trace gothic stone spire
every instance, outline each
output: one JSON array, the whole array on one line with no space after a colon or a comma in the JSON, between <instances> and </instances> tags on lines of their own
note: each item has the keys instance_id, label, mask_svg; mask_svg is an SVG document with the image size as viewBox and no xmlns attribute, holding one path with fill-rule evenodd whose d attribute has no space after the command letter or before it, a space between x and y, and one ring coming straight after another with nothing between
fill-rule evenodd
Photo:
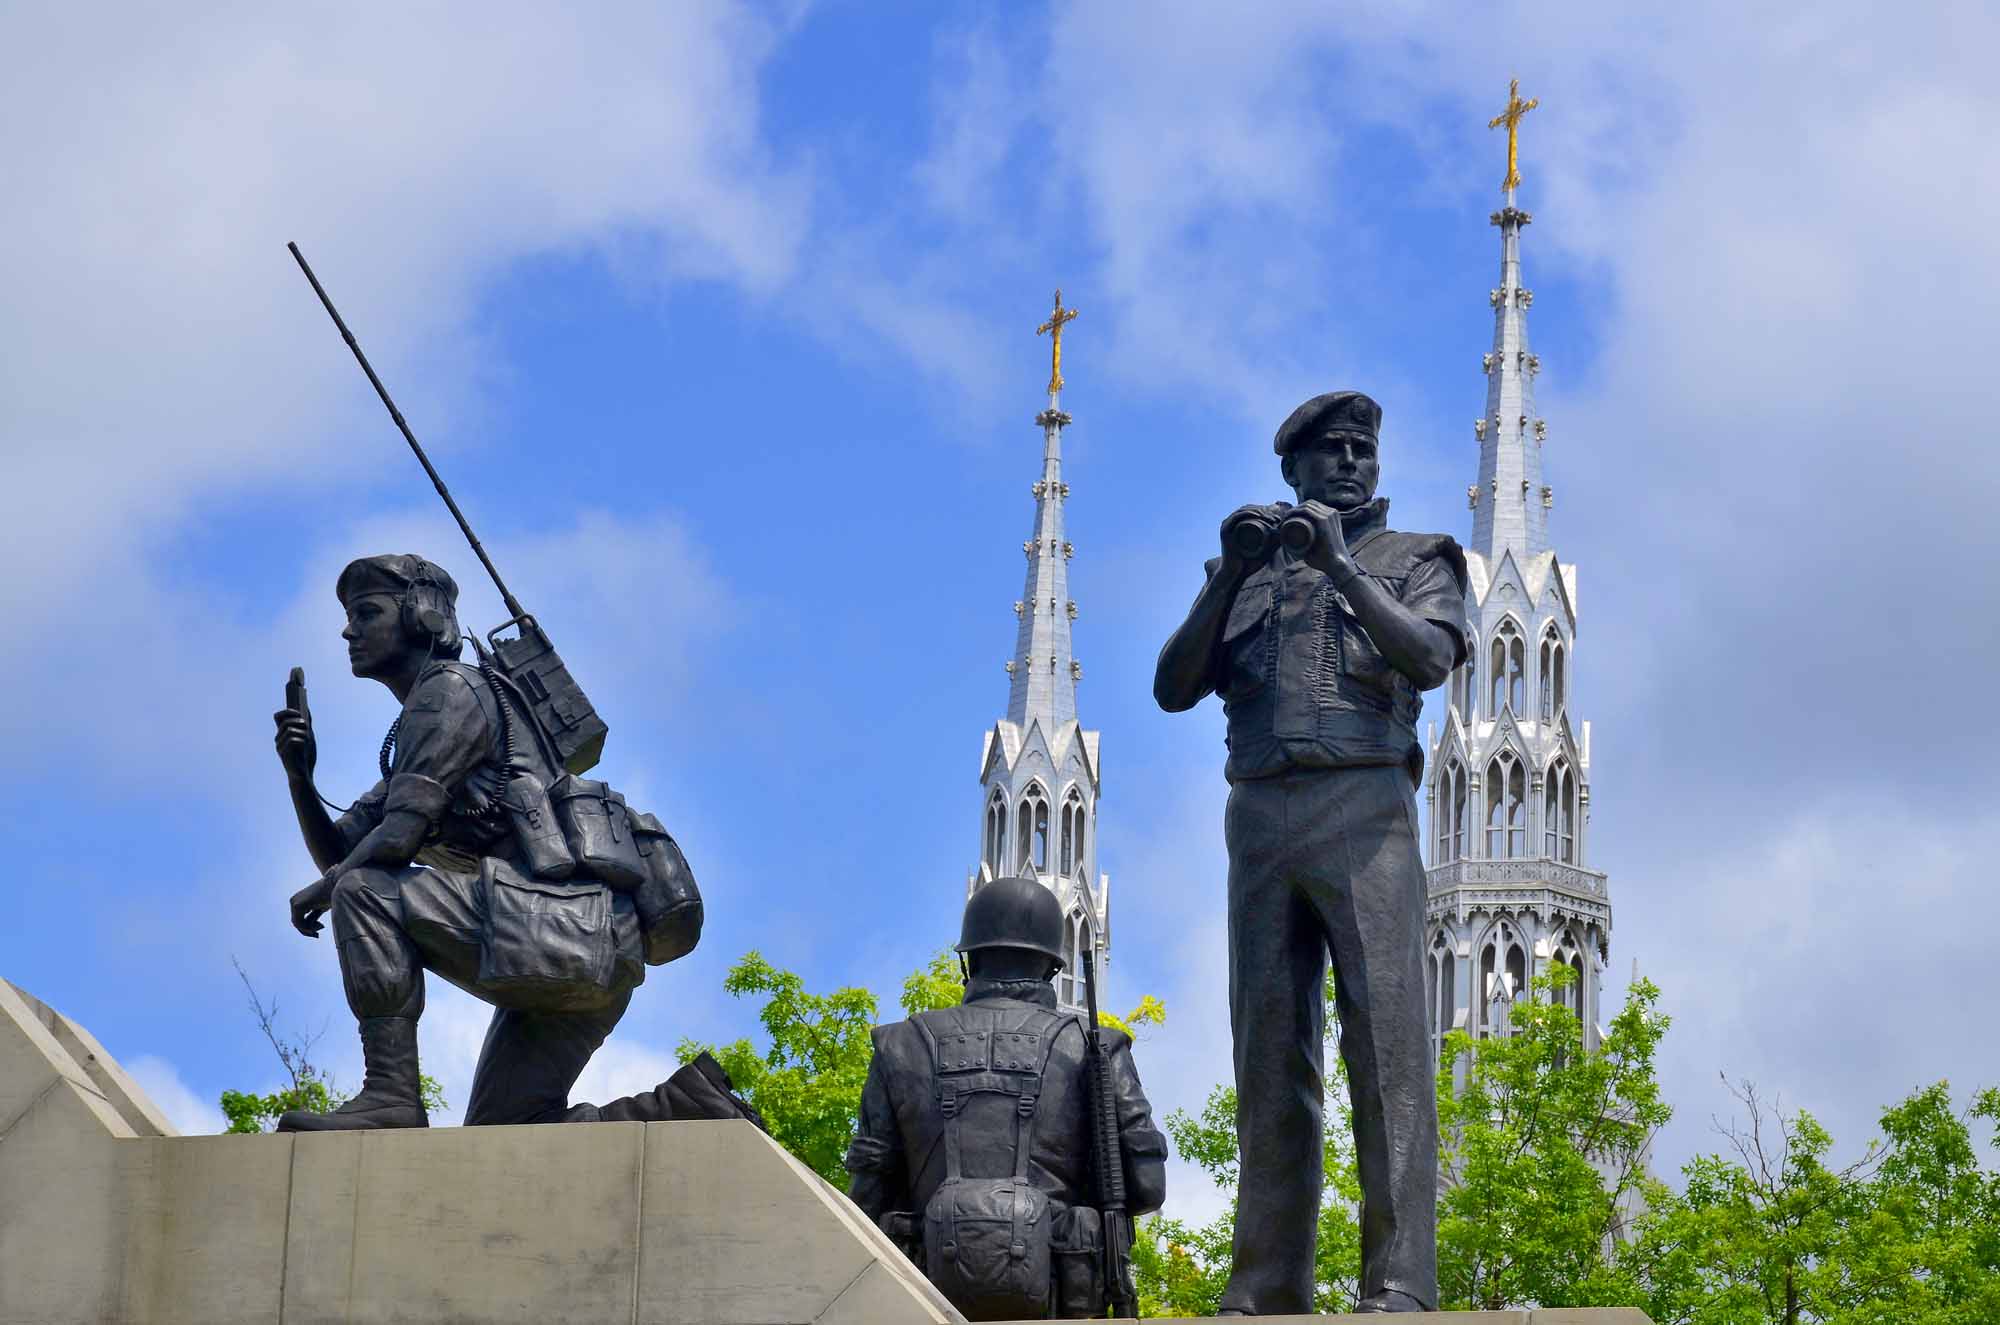
<instances>
[{"instance_id":1,"label":"gothic stone spire","mask_svg":"<svg viewBox=\"0 0 2000 1325\"><path fill-rule=\"evenodd\" d=\"M1584 1021L1586 1042L1595 1044L1612 918L1606 875L1590 866L1589 833L1591 733L1570 702L1575 676L1577 567L1559 562L1549 545L1547 523L1551 496L1542 479L1543 426L1532 405L1537 362L1527 344L1526 313L1533 299L1520 281L1520 236L1531 217L1514 205L1518 119L1536 103L1521 101L1514 85L1506 113L1492 121L1510 130L1505 207L1490 218L1502 235L1501 285L1490 293L1495 319L1484 415L1474 424L1479 443L1478 482L1469 490L1474 530L1467 550L1469 657L1451 678L1444 717L1430 744L1426 793L1430 825L1426 948L1436 1034L1460 1027L1476 1035L1507 1034L1507 1009L1535 977L1560 963L1578 976L1564 997Z\"/></svg>"}]
</instances>

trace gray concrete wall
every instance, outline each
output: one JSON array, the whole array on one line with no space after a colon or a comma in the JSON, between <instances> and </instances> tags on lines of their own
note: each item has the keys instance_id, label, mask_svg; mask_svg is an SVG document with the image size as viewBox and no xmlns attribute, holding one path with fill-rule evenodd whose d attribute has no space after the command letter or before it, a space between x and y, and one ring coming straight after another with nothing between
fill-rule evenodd
<instances>
[{"instance_id":1,"label":"gray concrete wall","mask_svg":"<svg viewBox=\"0 0 2000 1325\"><path fill-rule=\"evenodd\" d=\"M98 1063L95 1077L51 1030L42 1007L0 982L0 1323L85 1322L580 1322L847 1323L956 1321L958 1317L849 1201L746 1122L671 1122L246 1136L176 1137L93 1040L74 1038ZM144 1133L121 1114L121 1106L149 1125Z\"/></svg>"}]
</instances>

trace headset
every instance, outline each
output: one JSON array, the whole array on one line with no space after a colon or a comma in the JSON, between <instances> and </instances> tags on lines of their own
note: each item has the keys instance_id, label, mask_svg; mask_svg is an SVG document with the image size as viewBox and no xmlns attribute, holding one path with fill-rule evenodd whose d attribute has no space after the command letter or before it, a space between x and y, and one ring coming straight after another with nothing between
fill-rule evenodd
<instances>
[{"instance_id":1,"label":"headset","mask_svg":"<svg viewBox=\"0 0 2000 1325\"><path fill-rule=\"evenodd\" d=\"M405 568L411 580L401 598L401 624L407 639L428 644L432 657L455 658L460 656L462 645L461 630L455 614L455 594L441 571L423 558L407 554Z\"/></svg>"}]
</instances>

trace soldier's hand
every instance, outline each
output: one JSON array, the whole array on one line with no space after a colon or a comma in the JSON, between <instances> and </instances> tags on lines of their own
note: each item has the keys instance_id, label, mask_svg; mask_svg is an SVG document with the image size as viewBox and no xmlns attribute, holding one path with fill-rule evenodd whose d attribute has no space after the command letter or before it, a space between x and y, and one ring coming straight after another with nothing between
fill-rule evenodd
<instances>
[{"instance_id":1,"label":"soldier's hand","mask_svg":"<svg viewBox=\"0 0 2000 1325\"><path fill-rule=\"evenodd\" d=\"M316 763L316 742L309 713L287 707L274 713L276 728L275 745L278 756L288 776L295 781L311 781Z\"/></svg>"},{"instance_id":2,"label":"soldier's hand","mask_svg":"<svg viewBox=\"0 0 2000 1325\"><path fill-rule=\"evenodd\" d=\"M1285 522L1302 521L1310 527L1313 538L1303 557L1307 564L1338 581L1345 581L1357 571L1346 544L1338 512L1325 504L1315 500L1293 507Z\"/></svg>"},{"instance_id":3,"label":"soldier's hand","mask_svg":"<svg viewBox=\"0 0 2000 1325\"><path fill-rule=\"evenodd\" d=\"M308 938L316 937L322 930L320 918L330 907L335 879L330 872L293 895L290 902L291 921L295 929Z\"/></svg>"},{"instance_id":4,"label":"soldier's hand","mask_svg":"<svg viewBox=\"0 0 2000 1325\"><path fill-rule=\"evenodd\" d=\"M1248 504L1235 510L1223 521L1220 531L1223 573L1239 573L1263 564L1275 547L1277 527L1286 509L1283 505Z\"/></svg>"}]
</instances>

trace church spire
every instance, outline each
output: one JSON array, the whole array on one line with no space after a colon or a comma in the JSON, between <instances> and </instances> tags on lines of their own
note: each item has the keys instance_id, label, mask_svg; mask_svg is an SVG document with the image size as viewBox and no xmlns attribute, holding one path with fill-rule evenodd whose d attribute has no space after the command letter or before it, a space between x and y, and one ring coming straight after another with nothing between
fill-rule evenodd
<instances>
[{"instance_id":1,"label":"church spire","mask_svg":"<svg viewBox=\"0 0 2000 1325\"><path fill-rule=\"evenodd\" d=\"M1064 533L1063 504L1070 491L1061 476L1061 437L1072 418L1060 408L1062 328L1077 316L1077 310L1063 308L1060 290L1056 291L1053 315L1036 330L1051 337L1051 374L1047 389L1048 406L1035 418L1045 437L1040 475L1031 488L1037 505L1032 534L1022 545L1027 561L1024 597L1014 605L1019 621L1015 654L1008 664L1011 681L1007 719L1024 728L1039 720L1050 734L1076 717L1076 686L1081 670L1072 653L1070 623L1077 609L1068 594L1067 564L1073 550Z\"/></svg>"},{"instance_id":2,"label":"church spire","mask_svg":"<svg viewBox=\"0 0 2000 1325\"><path fill-rule=\"evenodd\" d=\"M1520 562L1548 551L1547 514L1554 494L1543 482L1541 446L1547 429L1535 412L1533 386L1540 360L1528 347L1527 316L1534 294L1521 283L1520 232L1533 218L1515 205L1515 190L1521 182L1518 166L1518 127L1523 116L1538 105L1538 99L1520 100L1517 80L1512 80L1506 110L1489 122L1489 128L1506 126L1508 134L1508 169L1503 181L1504 208L1489 217L1502 234L1501 281L1489 294L1495 318L1492 346L1481 361L1488 380L1484 414L1473 425L1480 449L1478 480L1467 492L1474 513L1471 547L1493 561L1510 550Z\"/></svg>"},{"instance_id":3,"label":"church spire","mask_svg":"<svg viewBox=\"0 0 2000 1325\"><path fill-rule=\"evenodd\" d=\"M1501 284L1490 295L1495 318L1484 413L1474 424L1480 447L1479 480L1470 490L1474 531L1466 549L1468 657L1450 678L1441 723L1432 729L1425 785L1430 824L1426 950L1438 1048L1455 1027L1479 1036L1508 1034L1511 1004L1528 995L1533 979L1562 964L1576 976L1559 997L1583 1022L1585 1045L1600 1043L1602 982L1613 928L1607 876L1590 862L1591 726L1574 708L1578 567L1558 561L1548 542L1550 490L1542 484L1542 426L1532 403L1537 360L1528 347L1525 316L1533 297L1520 281L1520 234L1531 218L1517 207L1519 122L1537 102L1522 100L1514 83L1504 112L1490 123L1508 128L1508 171L1503 181L1504 207L1489 218L1502 234Z\"/></svg>"},{"instance_id":4,"label":"church spire","mask_svg":"<svg viewBox=\"0 0 2000 1325\"><path fill-rule=\"evenodd\" d=\"M1072 419L1061 409L1063 329L1078 313L1064 306L1058 289L1052 315L1036 330L1051 337L1051 365L1046 408L1035 417L1044 437L1040 473L1031 488L1036 508L1031 537L1022 544L1027 561L1024 597L1013 605L1018 619L1015 653L1006 665L1011 681L1007 713L983 732L980 759L981 852L978 865L967 874L967 895L994 879L1014 875L1034 878L1050 888L1064 911L1064 966L1055 983L1060 1006L1076 1011L1083 1006L1082 956L1093 951L1101 969L1109 962L1109 877L1096 870L1097 808L1100 789L1100 732L1082 729L1077 718L1076 689L1081 674L1071 649L1071 623L1077 611L1068 594L1067 568L1072 549L1065 536L1063 509L1069 490L1061 475L1061 435Z\"/></svg>"}]
</instances>

